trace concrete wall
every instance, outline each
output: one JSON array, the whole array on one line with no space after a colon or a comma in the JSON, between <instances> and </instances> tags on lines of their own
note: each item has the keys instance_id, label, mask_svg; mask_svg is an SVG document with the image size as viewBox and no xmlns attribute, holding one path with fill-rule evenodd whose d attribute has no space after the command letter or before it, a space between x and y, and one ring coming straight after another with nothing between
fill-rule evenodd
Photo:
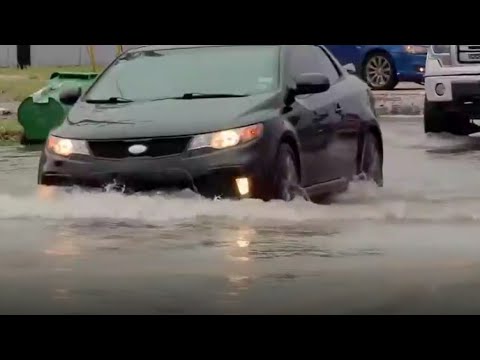
<instances>
[{"instance_id":1,"label":"concrete wall","mask_svg":"<svg viewBox=\"0 0 480 360\"><path fill-rule=\"evenodd\" d=\"M0 67L15 67L17 64L17 60L16 45L0 45Z\"/></svg>"},{"instance_id":2,"label":"concrete wall","mask_svg":"<svg viewBox=\"0 0 480 360\"><path fill-rule=\"evenodd\" d=\"M88 45L31 45L31 62L32 66L69 66L90 65L90 59L88 53ZM95 45L95 55L97 64L102 65L107 65L116 57L116 45ZM16 45L0 45L0 67L11 67L17 65L16 52ZM139 45L123 45L125 50Z\"/></svg>"}]
</instances>

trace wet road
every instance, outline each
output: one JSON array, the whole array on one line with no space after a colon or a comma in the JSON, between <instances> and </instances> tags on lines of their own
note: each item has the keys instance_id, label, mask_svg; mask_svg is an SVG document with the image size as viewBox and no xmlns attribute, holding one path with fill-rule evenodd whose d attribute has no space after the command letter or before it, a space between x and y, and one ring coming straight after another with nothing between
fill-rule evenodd
<instances>
[{"instance_id":1,"label":"wet road","mask_svg":"<svg viewBox=\"0 0 480 360\"><path fill-rule=\"evenodd\" d=\"M400 118L382 122L386 145L385 188L380 190L367 184L354 184L348 193L339 197L333 205L321 206L300 202L289 204L279 203L207 201L185 193L176 197L126 197L116 194L59 194L52 198L39 197L35 184L38 152L10 147L0 148L0 314L357 314L480 314L480 166L480 139L445 136L424 136L419 119Z\"/></svg>"}]
</instances>

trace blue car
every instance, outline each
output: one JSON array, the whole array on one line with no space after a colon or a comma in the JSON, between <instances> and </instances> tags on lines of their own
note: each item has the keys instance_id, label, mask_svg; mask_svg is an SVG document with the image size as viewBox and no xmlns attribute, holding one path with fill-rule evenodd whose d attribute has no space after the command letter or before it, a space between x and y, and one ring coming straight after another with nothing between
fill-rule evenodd
<instances>
[{"instance_id":1,"label":"blue car","mask_svg":"<svg viewBox=\"0 0 480 360\"><path fill-rule=\"evenodd\" d=\"M355 65L358 75L374 90L392 90L397 86L399 82L411 82L423 84L427 54L428 50L428 45L325 45L339 61L343 65L351 64Z\"/></svg>"}]
</instances>

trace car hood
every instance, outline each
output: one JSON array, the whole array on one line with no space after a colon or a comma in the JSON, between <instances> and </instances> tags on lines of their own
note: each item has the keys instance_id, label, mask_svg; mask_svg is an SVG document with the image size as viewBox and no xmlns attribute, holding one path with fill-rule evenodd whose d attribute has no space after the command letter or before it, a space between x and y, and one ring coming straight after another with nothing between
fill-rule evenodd
<instances>
[{"instance_id":1,"label":"car hood","mask_svg":"<svg viewBox=\"0 0 480 360\"><path fill-rule=\"evenodd\" d=\"M245 126L266 120L278 114L282 98L280 93L271 93L241 98L204 99L184 100L167 100L154 102L121 104L113 105L79 103L73 107L66 120L61 126L53 131L53 135L67 138L93 140L179 136L201 134Z\"/></svg>"}]
</instances>

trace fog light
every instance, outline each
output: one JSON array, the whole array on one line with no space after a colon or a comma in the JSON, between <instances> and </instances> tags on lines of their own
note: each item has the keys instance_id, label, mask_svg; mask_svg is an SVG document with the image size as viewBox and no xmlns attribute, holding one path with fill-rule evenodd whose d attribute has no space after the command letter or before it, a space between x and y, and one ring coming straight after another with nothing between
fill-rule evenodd
<instances>
[{"instance_id":1,"label":"fog light","mask_svg":"<svg viewBox=\"0 0 480 360\"><path fill-rule=\"evenodd\" d=\"M425 68L424 67L420 67L419 70L422 74L423 73L425 72Z\"/></svg>"},{"instance_id":2,"label":"fog light","mask_svg":"<svg viewBox=\"0 0 480 360\"><path fill-rule=\"evenodd\" d=\"M440 83L441 84L437 84L435 90L438 96L442 96L446 93L445 92L446 89L444 84Z\"/></svg>"},{"instance_id":3,"label":"fog light","mask_svg":"<svg viewBox=\"0 0 480 360\"><path fill-rule=\"evenodd\" d=\"M250 183L248 178L237 178L236 181L237 188L241 196L245 196L249 194L250 192Z\"/></svg>"}]
</instances>

